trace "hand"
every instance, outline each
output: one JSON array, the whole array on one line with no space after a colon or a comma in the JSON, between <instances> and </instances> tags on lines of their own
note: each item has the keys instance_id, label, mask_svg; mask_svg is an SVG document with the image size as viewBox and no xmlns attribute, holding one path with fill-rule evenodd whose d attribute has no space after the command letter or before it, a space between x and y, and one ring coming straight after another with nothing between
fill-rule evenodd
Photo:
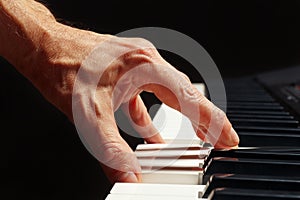
<instances>
[{"instance_id":1,"label":"hand","mask_svg":"<svg viewBox=\"0 0 300 200\"><path fill-rule=\"evenodd\" d=\"M209 126L221 126L222 132L215 146L221 148L230 148L236 146L239 141L228 120L223 112L217 108L194 88L188 78L165 61L151 43L141 38L120 38L108 35L102 35L58 24L58 28L54 35L49 35L42 48L42 53L37 61L37 74L43 74L33 81L47 99L55 105L73 121L72 102L72 95L76 100L78 108L82 111L80 118L85 123L81 132L91 150L102 163L103 167L111 181L124 181L135 182L141 180L139 165L131 149L119 134L114 117L114 112L119 106L128 105L129 109L128 115L135 126L148 143L163 143L162 138L154 127L144 104L139 95L142 91L153 92L160 100L175 109L182 112L190 118L197 131L196 132L201 139L205 140ZM85 69L85 76L87 80L81 79L80 87L72 93L74 84L78 71L86 59L99 44L100 46L92 59L98 66ZM103 74L94 92L93 87L89 81L89 77L94 77L98 70L103 70ZM95 111L97 120L93 120L91 111ZM107 63L112 60L109 66L103 66L99 63ZM196 114L201 115L201 120L197 119ZM126 53L116 58L122 51ZM215 116L218 120L210 121ZM142 83L151 83L145 85ZM144 129L140 127L148 127Z\"/></svg>"},{"instance_id":2,"label":"hand","mask_svg":"<svg viewBox=\"0 0 300 200\"><path fill-rule=\"evenodd\" d=\"M63 25L53 21L46 29L41 29L37 32L34 31L34 23L28 23L27 29L20 29L20 31L29 31L23 36L30 38L22 42L22 38L17 38L16 44L24 45L24 48L17 48L7 51L0 49L2 54L15 65L18 70L22 73L37 87L44 97L62 111L73 121L72 99L75 106L80 110L82 115L76 117L83 120L80 133L86 141L89 149L99 159L104 170L112 182L117 181L137 182L141 180L138 162L131 149L118 133L118 129L114 117L114 111L120 106L124 107L125 112L131 120L134 126L145 140L149 143L160 143L164 142L152 123L146 108L139 95L143 91L153 92L161 101L189 117L192 122L198 136L204 140L213 135L208 127L219 127L221 132L215 143L215 147L222 148L228 148L235 147L239 141L238 137L224 113L216 107L195 89L185 74L178 71L163 59L155 48L150 42L140 38L120 38L109 35L104 35ZM90 80L99 70L103 70L103 75L95 87ZM77 78L77 74L81 71L81 66L86 66L84 76ZM92 55L97 55L92 57L93 62L99 64L94 66L85 60ZM82 87L74 88L76 79ZM113 61L106 66L101 64L109 61ZM22 12L22 5L16 13ZM7 43L7 49L14 45ZM0 23L0 27L5 27L4 23ZM18 59L14 59L17 50ZM24 1L24 6L31 1ZM5 45L7 40L2 40ZM31 45L25 45L27 41ZM12 36L9 41L14 40ZM23 53L22 49L27 49Z\"/></svg>"}]
</instances>

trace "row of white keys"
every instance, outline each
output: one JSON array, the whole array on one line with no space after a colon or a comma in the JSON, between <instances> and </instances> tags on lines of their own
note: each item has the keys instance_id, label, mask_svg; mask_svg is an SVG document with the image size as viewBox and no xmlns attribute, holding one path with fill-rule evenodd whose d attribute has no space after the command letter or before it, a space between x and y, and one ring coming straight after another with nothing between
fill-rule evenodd
<instances>
[{"instance_id":1,"label":"row of white keys","mask_svg":"<svg viewBox=\"0 0 300 200\"><path fill-rule=\"evenodd\" d=\"M176 145L160 144L152 144L148 146L146 145L138 145L137 150L135 152L142 168L142 178L144 183L150 183L173 184L181 184L198 185L202 183L202 176L203 172L202 168L205 162L205 158L210 154L211 148L204 148L199 145L193 145L193 149L198 149L196 150L190 150L186 147L190 147L185 144Z\"/></svg>"},{"instance_id":2,"label":"row of white keys","mask_svg":"<svg viewBox=\"0 0 300 200\"><path fill-rule=\"evenodd\" d=\"M198 199L200 195L201 196L202 196L204 191L205 191L205 186L199 185L185 185L163 184L157 184L135 183L116 183L110 192L110 194L117 195L134 195L155 196L161 196L166 197L170 196L183 197L190 199Z\"/></svg>"},{"instance_id":3,"label":"row of white keys","mask_svg":"<svg viewBox=\"0 0 300 200\"><path fill-rule=\"evenodd\" d=\"M124 199L129 199L133 200L137 199L150 200L172 200L205 200L201 197L205 191L206 185L200 185L202 176L202 170L190 170L193 168L198 166L204 159L180 159L176 160L167 158L163 159L163 156L159 157L162 159L149 159L149 157L143 157L143 153L151 151L158 148L160 152L167 151L173 151L177 152L179 150L186 149L186 145L178 145L171 147L158 144L144 150L142 150L144 148L138 148L140 152L138 159L142 167L145 166L159 166L163 162L167 162L161 165L169 165L169 169L149 170L142 169L142 179L143 183L116 183L112 189L109 196L108 195L107 200ZM208 150L204 152L208 157L209 151ZM170 156L170 154L163 154L162 155ZM183 170L179 167L188 168ZM171 166L168 162L172 162Z\"/></svg>"},{"instance_id":4,"label":"row of white keys","mask_svg":"<svg viewBox=\"0 0 300 200\"><path fill-rule=\"evenodd\" d=\"M161 168L167 169L174 168L178 169L183 168L181 169L192 168L190 169L196 168L200 168L202 167L204 163L204 159L176 159L178 160L170 159L150 159L144 158L146 159L138 159L139 161L139 163L143 170L144 169L163 169Z\"/></svg>"},{"instance_id":5,"label":"row of white keys","mask_svg":"<svg viewBox=\"0 0 300 200\"><path fill-rule=\"evenodd\" d=\"M196 158L201 159L206 158L209 154L211 150L212 149L207 148L203 148L203 149L196 150L178 149L173 149L171 150L167 149L161 150L163 149L157 150L158 149L150 150L151 149L144 151L135 151L135 155L140 159L147 158L154 158L152 157L159 158L175 158L173 159L180 158Z\"/></svg>"},{"instance_id":6,"label":"row of white keys","mask_svg":"<svg viewBox=\"0 0 300 200\"><path fill-rule=\"evenodd\" d=\"M167 170L164 169L160 170L156 170L158 171L152 170L142 170L142 179L143 183L149 183L168 184L172 184L193 185L197 185L202 184L202 177L203 173L202 171L186 170Z\"/></svg>"},{"instance_id":7,"label":"row of white keys","mask_svg":"<svg viewBox=\"0 0 300 200\"><path fill-rule=\"evenodd\" d=\"M137 195L119 194L109 194L106 199L107 200L209 200L205 198L199 198L193 197L189 198L182 196L169 196L161 195L163 196L155 195Z\"/></svg>"},{"instance_id":8,"label":"row of white keys","mask_svg":"<svg viewBox=\"0 0 300 200\"><path fill-rule=\"evenodd\" d=\"M202 145L198 144L176 143L162 143L158 144L140 144L137 146L135 151L155 150L162 150L160 149L167 150L171 150L175 149L176 150L180 149L189 150L199 150L203 148Z\"/></svg>"}]
</instances>

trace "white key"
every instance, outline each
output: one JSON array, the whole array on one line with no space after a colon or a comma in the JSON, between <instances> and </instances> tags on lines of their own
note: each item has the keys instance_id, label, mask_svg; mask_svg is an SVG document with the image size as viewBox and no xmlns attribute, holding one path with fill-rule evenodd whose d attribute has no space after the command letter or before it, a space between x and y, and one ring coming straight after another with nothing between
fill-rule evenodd
<instances>
[{"instance_id":1,"label":"white key","mask_svg":"<svg viewBox=\"0 0 300 200\"><path fill-rule=\"evenodd\" d=\"M162 104L158 110L156 114L153 119L153 123L156 128L157 128L161 135L164 140L168 140L168 143L181 143L183 142L189 144L200 144L201 140L197 137L189 119L183 115L179 112L171 108L165 104Z\"/></svg>"},{"instance_id":2,"label":"white key","mask_svg":"<svg viewBox=\"0 0 300 200\"><path fill-rule=\"evenodd\" d=\"M153 159L139 158L138 160L142 168L145 167L149 169L155 169L167 167L170 168L200 168L202 167L204 163L204 159Z\"/></svg>"},{"instance_id":3,"label":"white key","mask_svg":"<svg viewBox=\"0 0 300 200\"><path fill-rule=\"evenodd\" d=\"M187 150L181 149L183 150L157 150L139 151L135 151L135 155L139 158L149 158L153 157L160 158L166 158L171 157L175 159L181 157L200 158L206 158L209 154L210 150Z\"/></svg>"},{"instance_id":4,"label":"white key","mask_svg":"<svg viewBox=\"0 0 300 200\"><path fill-rule=\"evenodd\" d=\"M162 136L162 139L163 137L165 143L170 144L191 144L189 145L198 144L203 145L204 143L201 139L195 136L195 137L191 139L187 138L182 138L178 137L174 139L174 138Z\"/></svg>"},{"instance_id":5,"label":"white key","mask_svg":"<svg viewBox=\"0 0 300 200\"><path fill-rule=\"evenodd\" d=\"M163 149L165 150L174 149L200 149L203 147L199 144L190 144L192 145L186 144L139 144L136 148L135 152L136 151L151 150Z\"/></svg>"},{"instance_id":6,"label":"white key","mask_svg":"<svg viewBox=\"0 0 300 200\"><path fill-rule=\"evenodd\" d=\"M171 196L178 196L193 197L197 197L202 196L205 191L206 187L205 185L192 185L160 184L136 183L116 183L113 187L110 192L112 194L121 194L142 195L159 195L164 196L162 195Z\"/></svg>"},{"instance_id":7,"label":"white key","mask_svg":"<svg viewBox=\"0 0 300 200\"><path fill-rule=\"evenodd\" d=\"M162 195L164 196L154 195L150 196L144 195L134 195L116 194L109 194L106 199L107 200L186 200L188 199L186 197L182 196L170 196ZM206 198L200 198L192 197L187 200L207 200Z\"/></svg>"},{"instance_id":8,"label":"white key","mask_svg":"<svg viewBox=\"0 0 300 200\"><path fill-rule=\"evenodd\" d=\"M161 170L156 171L150 170L142 170L142 182L145 183L150 183L171 184L181 184L196 185L200 185L202 182L202 175L203 175L202 171L184 170L166 170Z\"/></svg>"}]
</instances>

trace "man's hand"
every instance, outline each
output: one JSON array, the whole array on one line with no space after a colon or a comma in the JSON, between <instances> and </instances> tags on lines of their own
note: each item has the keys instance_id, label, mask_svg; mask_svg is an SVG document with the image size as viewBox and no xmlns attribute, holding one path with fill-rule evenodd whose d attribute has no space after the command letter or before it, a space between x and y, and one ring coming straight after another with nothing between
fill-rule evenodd
<instances>
[{"instance_id":1,"label":"man's hand","mask_svg":"<svg viewBox=\"0 0 300 200\"><path fill-rule=\"evenodd\" d=\"M137 159L128 145L119 134L114 117L114 111L121 106L128 106L127 114L133 124L148 143L160 143L164 142L152 124L151 119L144 104L139 95L143 91L153 92L160 100L173 108L182 112L191 120L199 137L204 140L208 138L210 126L222 127L220 135L214 147L223 148L232 148L239 144L238 137L224 113L198 92L185 75L178 71L163 59L151 43L141 38L119 38L114 36L98 34L93 32L73 28L56 22L47 9L35 2L26 0L12 1L0 0L0 16L1 42L0 53L37 87L44 97L58 108L73 121L72 98L76 100L76 105L84 114L80 117L87 121L88 129L80 133L86 137L88 145L101 161L104 169L111 181L121 181L134 182L141 181L140 170ZM95 75L93 69L88 67L80 81L82 90L73 90L77 75L81 67L87 65L86 60L96 49L100 50L92 60L103 70L103 74L94 91L90 85L89 78ZM103 67L100 63L105 63L110 60L114 61ZM91 112L95 111L95 119L91 119ZM118 56L120 52L127 52Z\"/></svg>"}]
</instances>

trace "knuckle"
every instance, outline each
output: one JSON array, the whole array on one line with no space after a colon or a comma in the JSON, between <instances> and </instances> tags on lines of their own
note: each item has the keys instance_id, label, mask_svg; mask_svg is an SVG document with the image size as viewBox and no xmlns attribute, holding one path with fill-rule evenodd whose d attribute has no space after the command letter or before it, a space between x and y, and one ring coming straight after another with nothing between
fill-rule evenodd
<instances>
[{"instance_id":1,"label":"knuckle","mask_svg":"<svg viewBox=\"0 0 300 200\"><path fill-rule=\"evenodd\" d=\"M121 57L122 61L122 62L125 66L134 67L138 65L145 64L153 64L155 60L155 50L149 49L145 49L139 48L125 54Z\"/></svg>"},{"instance_id":2,"label":"knuckle","mask_svg":"<svg viewBox=\"0 0 300 200\"><path fill-rule=\"evenodd\" d=\"M181 86L183 87L183 91L184 97L188 99L190 103L191 102L196 102L197 104L201 104L205 105L210 106L208 105L207 105L207 101L206 97L199 92L196 87L191 84L188 82L186 82L185 85Z\"/></svg>"},{"instance_id":3,"label":"knuckle","mask_svg":"<svg viewBox=\"0 0 300 200\"><path fill-rule=\"evenodd\" d=\"M144 61L145 62L152 62L154 58L158 57L158 52L154 45L149 41L143 38L130 38L127 42L130 47L131 51L124 55L124 57L125 61L129 61L133 59L140 59Z\"/></svg>"}]
</instances>

